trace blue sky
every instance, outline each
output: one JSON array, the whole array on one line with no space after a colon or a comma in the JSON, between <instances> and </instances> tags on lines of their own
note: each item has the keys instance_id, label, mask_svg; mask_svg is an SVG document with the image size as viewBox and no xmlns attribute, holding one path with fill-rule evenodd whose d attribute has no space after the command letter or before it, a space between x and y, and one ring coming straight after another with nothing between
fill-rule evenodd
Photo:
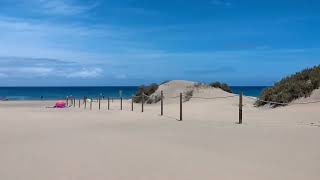
<instances>
[{"instance_id":1,"label":"blue sky","mask_svg":"<svg viewBox=\"0 0 320 180\"><path fill-rule=\"evenodd\" d=\"M137 85L173 79L183 79L206 82L221 81L234 85L270 85L285 76L305 68L320 64L320 1L314 0L270 0L266 1L240 0L164 0L158 1L142 0L1 0L0 5L0 86L18 86L113 85Z\"/></svg>"}]
</instances>

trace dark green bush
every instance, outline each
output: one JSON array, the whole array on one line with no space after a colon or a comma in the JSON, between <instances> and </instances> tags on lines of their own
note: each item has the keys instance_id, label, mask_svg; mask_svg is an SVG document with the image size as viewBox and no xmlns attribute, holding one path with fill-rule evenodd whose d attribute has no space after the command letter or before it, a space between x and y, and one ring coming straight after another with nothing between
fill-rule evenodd
<instances>
[{"instance_id":1,"label":"dark green bush","mask_svg":"<svg viewBox=\"0 0 320 180\"><path fill-rule=\"evenodd\" d=\"M232 92L230 88L226 83L214 82L209 84L211 87L219 88L227 92L232 93Z\"/></svg>"},{"instance_id":2,"label":"dark green bush","mask_svg":"<svg viewBox=\"0 0 320 180\"><path fill-rule=\"evenodd\" d=\"M278 82L273 85L275 86L263 90L259 98L260 99L266 101L270 101L284 103L289 103L294 100L301 97L306 97L310 96L313 90L319 88L320 84L320 65L319 65L312 68L309 68L290 76L284 78ZM267 104L267 103L259 101L255 103L257 106L261 106ZM274 104L270 104L275 107L279 105Z\"/></svg>"},{"instance_id":3,"label":"dark green bush","mask_svg":"<svg viewBox=\"0 0 320 180\"><path fill-rule=\"evenodd\" d=\"M152 94L158 89L159 85L155 83L152 84L148 86L143 85L139 87L137 93L136 91L135 96L136 96L138 97L134 97L133 100L136 103L140 103L142 100L142 95L143 93L148 96L150 96ZM145 102L149 101L148 100L148 97L144 97Z\"/></svg>"}]
</instances>

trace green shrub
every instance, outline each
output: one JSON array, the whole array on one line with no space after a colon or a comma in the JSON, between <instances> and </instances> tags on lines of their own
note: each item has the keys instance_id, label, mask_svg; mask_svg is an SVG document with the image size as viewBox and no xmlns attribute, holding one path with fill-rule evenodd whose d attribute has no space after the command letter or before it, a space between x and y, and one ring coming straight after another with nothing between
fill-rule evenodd
<instances>
[{"instance_id":1,"label":"green shrub","mask_svg":"<svg viewBox=\"0 0 320 180\"><path fill-rule=\"evenodd\" d=\"M159 85L154 83L148 86L143 85L139 87L137 93L136 91L135 96L136 96L138 97L134 97L133 100L136 103L140 103L142 100L142 95L143 93L148 96L150 96L152 94L158 89ZM148 102L149 97L144 97L145 102Z\"/></svg>"},{"instance_id":2,"label":"green shrub","mask_svg":"<svg viewBox=\"0 0 320 180\"><path fill-rule=\"evenodd\" d=\"M232 93L232 92L230 88L226 83L214 82L209 84L211 87L219 88L227 92Z\"/></svg>"},{"instance_id":3,"label":"green shrub","mask_svg":"<svg viewBox=\"0 0 320 180\"><path fill-rule=\"evenodd\" d=\"M260 99L266 101L270 101L284 103L289 103L294 100L302 97L306 97L310 96L313 90L319 88L320 84L320 65L319 65L312 68L309 68L290 76L284 78L278 82L273 85L275 86L263 90L259 98ZM267 104L267 103L259 101L255 103L257 106L261 106ZM270 103L274 107L278 106L278 105Z\"/></svg>"}]
</instances>

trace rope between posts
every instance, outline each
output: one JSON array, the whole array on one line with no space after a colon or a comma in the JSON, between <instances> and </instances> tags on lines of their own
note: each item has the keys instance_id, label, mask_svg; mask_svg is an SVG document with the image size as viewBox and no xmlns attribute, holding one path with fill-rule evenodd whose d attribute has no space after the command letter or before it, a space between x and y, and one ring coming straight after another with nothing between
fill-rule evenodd
<instances>
[{"instance_id":1,"label":"rope between posts","mask_svg":"<svg viewBox=\"0 0 320 180\"><path fill-rule=\"evenodd\" d=\"M141 96L132 96L132 98L139 98L143 96Z\"/></svg>"},{"instance_id":2,"label":"rope between posts","mask_svg":"<svg viewBox=\"0 0 320 180\"><path fill-rule=\"evenodd\" d=\"M262 102L267 103L278 105L296 105L309 104L320 103L320 99L319 101L303 102L298 103L300 102L292 103L284 103L271 101L267 101L252 97L247 97L247 98Z\"/></svg>"},{"instance_id":3,"label":"rope between posts","mask_svg":"<svg viewBox=\"0 0 320 180\"><path fill-rule=\"evenodd\" d=\"M320 99L319 101L306 102L302 102L298 103L299 102L293 103L286 103L271 101L262 100L254 97L246 96L247 98L266 103L268 103L276 105L296 105L309 104L320 103ZM205 99L209 100L218 99L223 99L236 97L240 96L237 94L235 95L230 96L212 97L202 97L192 96L189 98L198 99ZM142 97L142 96L150 98L152 96L149 96L143 93L142 95L138 96L133 96L131 97L137 98ZM180 95L175 96L167 97L165 95L162 97L166 98L175 99L180 97ZM185 95L186 95L186 93L182 93Z\"/></svg>"},{"instance_id":4,"label":"rope between posts","mask_svg":"<svg viewBox=\"0 0 320 180\"><path fill-rule=\"evenodd\" d=\"M164 95L164 98L168 98L175 99L180 97L179 94L178 96L166 97Z\"/></svg>"},{"instance_id":5,"label":"rope between posts","mask_svg":"<svg viewBox=\"0 0 320 180\"><path fill-rule=\"evenodd\" d=\"M270 101L260 100L260 99L252 97L247 97L247 98L262 102L274 104L279 105L289 105L289 103L285 103Z\"/></svg>"},{"instance_id":6,"label":"rope between posts","mask_svg":"<svg viewBox=\"0 0 320 180\"><path fill-rule=\"evenodd\" d=\"M234 96L230 96L216 97L197 97L191 96L191 98L198 99L223 99L235 97L239 96L237 95L232 95Z\"/></svg>"},{"instance_id":7,"label":"rope between posts","mask_svg":"<svg viewBox=\"0 0 320 180\"><path fill-rule=\"evenodd\" d=\"M167 98L179 98L181 96L177 95L179 96L167 97L165 95L162 97ZM145 94L142 95L145 97L146 97L150 98L151 96L152 95L149 96ZM140 96L139 95L139 97L140 97Z\"/></svg>"},{"instance_id":8,"label":"rope between posts","mask_svg":"<svg viewBox=\"0 0 320 180\"><path fill-rule=\"evenodd\" d=\"M239 111L239 123L237 124L242 124L243 116L243 106L245 106L248 104L243 104L243 93L239 94L231 94L227 96L220 96L214 97L206 96L208 97L193 96L190 93L186 92L182 92L178 94L180 95L174 96L170 96L167 94L165 94L169 96L163 96L163 91L161 91L161 109L160 113L162 117L163 115L163 108L164 110L163 102L163 98L171 98L173 99L180 98L180 101L176 101L180 103L180 118L176 120L182 121L183 119L183 97L186 98L193 99L191 98L198 99L212 100L219 99L225 99L230 98L239 97L239 105L238 103ZM262 100L258 98L255 97L245 96L249 99L254 99L252 100L256 101L273 104L274 105L294 105L305 104L320 103L320 100L316 101L308 102L303 102L287 103L270 101ZM141 105L141 112L144 112L144 105L146 101L145 101L144 97L154 97L158 98L159 94L153 95L146 95L143 91L139 96L135 95L131 96L133 98L142 98ZM131 107L131 111L134 111L134 102L132 98ZM74 98L69 107L69 108L75 105L75 100ZM121 102L120 109L123 110L122 100L122 96L121 98ZM109 99L111 97L108 97L108 110L110 110ZM92 100L90 103L90 110L92 110ZM99 100L99 111L100 109L100 98ZM79 101L79 109L80 107L80 99ZM84 101L85 103L85 109L86 107L86 101ZM67 104L68 102L69 98L68 100L67 98ZM113 98L111 99L115 99L117 98ZM251 109L250 107L249 110Z\"/></svg>"},{"instance_id":9,"label":"rope between posts","mask_svg":"<svg viewBox=\"0 0 320 180\"><path fill-rule=\"evenodd\" d=\"M227 98L236 97L239 95L234 95L230 96L216 97L199 97L191 96L191 98L200 99L216 99ZM167 97L165 95L162 97L166 98L170 98L173 99L178 98L181 96L179 95L175 96ZM152 97L145 94L142 95L146 97ZM186 93L183 93L183 95L186 95ZM138 97L142 97L140 96L135 96Z\"/></svg>"}]
</instances>

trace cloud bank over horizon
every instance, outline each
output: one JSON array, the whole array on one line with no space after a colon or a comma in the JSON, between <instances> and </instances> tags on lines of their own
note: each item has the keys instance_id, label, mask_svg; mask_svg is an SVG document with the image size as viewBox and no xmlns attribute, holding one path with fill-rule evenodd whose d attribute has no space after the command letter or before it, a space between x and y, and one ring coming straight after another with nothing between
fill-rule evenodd
<instances>
[{"instance_id":1,"label":"cloud bank over horizon","mask_svg":"<svg viewBox=\"0 0 320 180\"><path fill-rule=\"evenodd\" d=\"M137 0L106 1L100 0L2 0L0 6L0 86L29 86L74 85L137 85L171 79L183 79L206 82L215 81L222 81L235 85L270 85L284 76L308 67L320 64L320 35L316 32L320 30L320 19L319 2L315 1L306 2L302 1L266 1L258 3L248 3L247 1L221 0L188 1L183 3L179 0L171 1L167 0L153 2Z\"/></svg>"}]
</instances>

